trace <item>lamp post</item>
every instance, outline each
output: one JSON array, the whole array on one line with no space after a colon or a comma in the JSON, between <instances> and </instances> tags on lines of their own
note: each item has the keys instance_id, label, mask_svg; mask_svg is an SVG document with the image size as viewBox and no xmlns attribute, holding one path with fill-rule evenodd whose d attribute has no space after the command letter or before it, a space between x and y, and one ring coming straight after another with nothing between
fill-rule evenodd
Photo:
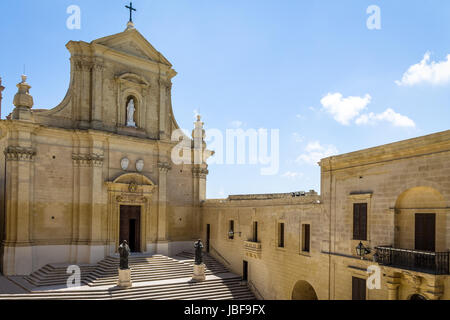
<instances>
[{"instance_id":1,"label":"lamp post","mask_svg":"<svg viewBox=\"0 0 450 320\"><path fill-rule=\"evenodd\" d=\"M357 255L361 257L361 260L365 258L363 257L368 254L370 254L371 250L363 245L363 244L361 240L360 242L356 248Z\"/></svg>"}]
</instances>

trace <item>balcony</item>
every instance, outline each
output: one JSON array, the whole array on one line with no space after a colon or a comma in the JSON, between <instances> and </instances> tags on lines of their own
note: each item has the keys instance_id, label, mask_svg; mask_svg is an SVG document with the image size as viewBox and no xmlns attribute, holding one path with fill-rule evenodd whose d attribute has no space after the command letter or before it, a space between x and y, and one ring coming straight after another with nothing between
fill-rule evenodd
<instances>
[{"instance_id":1,"label":"balcony","mask_svg":"<svg viewBox=\"0 0 450 320\"><path fill-rule=\"evenodd\" d=\"M257 259L260 259L262 250L261 243L257 242L248 241L244 241L244 249L246 256Z\"/></svg>"},{"instance_id":2,"label":"balcony","mask_svg":"<svg viewBox=\"0 0 450 320\"><path fill-rule=\"evenodd\" d=\"M382 265L420 272L437 275L449 275L449 258L450 252L429 252L394 248L390 247L377 247L377 262Z\"/></svg>"}]
</instances>

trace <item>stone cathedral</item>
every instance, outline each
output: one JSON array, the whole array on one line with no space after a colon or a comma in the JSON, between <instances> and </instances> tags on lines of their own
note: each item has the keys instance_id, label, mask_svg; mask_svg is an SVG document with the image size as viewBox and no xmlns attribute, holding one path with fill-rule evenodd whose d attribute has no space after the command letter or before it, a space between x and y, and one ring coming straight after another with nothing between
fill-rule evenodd
<instances>
[{"instance_id":1,"label":"stone cathedral","mask_svg":"<svg viewBox=\"0 0 450 320\"><path fill-rule=\"evenodd\" d=\"M51 110L32 109L33 101L25 75L17 86L18 92L14 99L15 108L7 120L0 121L2 158L0 162L0 198L1 272L5 275L27 275L48 263L95 263L116 251L120 240L128 239L132 251L170 255L191 246L194 238L199 238L199 202L205 198L206 163L176 166L171 161L171 151L175 143L171 141L171 133L178 128L171 105L171 79L177 74L169 61L146 40L130 22L124 32L90 42L70 41L66 46L71 55L70 63L71 69L70 86L64 100ZM203 125L199 117L194 129L202 132Z\"/></svg>"},{"instance_id":2,"label":"stone cathedral","mask_svg":"<svg viewBox=\"0 0 450 320\"><path fill-rule=\"evenodd\" d=\"M127 239L136 259L146 256L146 270L137 272L134 280L144 282L165 276L173 280L175 269L179 279L161 297L248 298L247 289L258 299L329 300L450 300L450 130L376 147L321 159L320 194L316 191L275 194L232 195L224 199L205 199L207 168L206 159L213 153L206 150L205 133L200 117L195 123L191 137L181 136L188 143L182 151L194 156L194 161L178 165L173 162L173 151L180 141L171 137L178 128L171 105L171 80L176 74L172 66L134 27L130 20L126 31L87 43L71 41L66 45L71 54L71 73L69 91L59 106L49 110L35 110L27 78L23 76L14 99L15 110L0 122L0 273L27 286L52 283L62 285L58 269L73 264L97 268L100 272L87 271L86 286L105 283L115 287L114 275L104 266L112 263L120 241ZM207 257L221 265L213 267L215 274L207 276L203 294L190 284L192 269L182 257L192 251L194 240L203 239ZM369 268L379 271L376 288L368 288ZM128 297L139 298L142 292L130 289ZM79 290L77 298L90 297L84 290ZM161 262L162 267L155 269L152 260ZM102 297L110 298L112 293L105 289ZM199 145L203 151L201 157L196 157Z\"/></svg>"}]
</instances>

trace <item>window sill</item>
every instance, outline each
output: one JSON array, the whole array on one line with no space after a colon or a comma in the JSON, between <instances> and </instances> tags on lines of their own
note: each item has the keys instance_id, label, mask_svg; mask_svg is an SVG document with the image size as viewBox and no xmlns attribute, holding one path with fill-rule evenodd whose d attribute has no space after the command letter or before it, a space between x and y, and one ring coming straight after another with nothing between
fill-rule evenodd
<instances>
[{"instance_id":1,"label":"window sill","mask_svg":"<svg viewBox=\"0 0 450 320\"><path fill-rule=\"evenodd\" d=\"M309 252L303 251L298 254L302 256L309 257L310 258L311 257L311 253Z\"/></svg>"}]
</instances>

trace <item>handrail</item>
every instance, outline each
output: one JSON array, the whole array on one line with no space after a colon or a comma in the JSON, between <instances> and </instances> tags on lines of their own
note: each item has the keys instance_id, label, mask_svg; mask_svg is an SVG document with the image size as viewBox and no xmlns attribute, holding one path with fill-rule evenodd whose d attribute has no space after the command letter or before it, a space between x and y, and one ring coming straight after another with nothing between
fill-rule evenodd
<instances>
[{"instance_id":1,"label":"handrail","mask_svg":"<svg viewBox=\"0 0 450 320\"><path fill-rule=\"evenodd\" d=\"M224 261L227 265L231 265L232 264L219 253L221 252L218 252L211 244L210 246L211 250L215 251L218 256L223 260L224 260Z\"/></svg>"},{"instance_id":2,"label":"handrail","mask_svg":"<svg viewBox=\"0 0 450 320\"><path fill-rule=\"evenodd\" d=\"M433 252L394 248L390 247L376 247L377 253L377 262L382 265L392 266L414 271L434 274L439 275L446 275L450 274L449 269L450 252Z\"/></svg>"},{"instance_id":3,"label":"handrail","mask_svg":"<svg viewBox=\"0 0 450 320\"><path fill-rule=\"evenodd\" d=\"M435 255L441 253L447 253L448 251L443 252L439 252L423 251L410 249L396 248L385 246L377 246L379 247L375 247L375 249L390 250L390 251L405 252L422 254L431 255Z\"/></svg>"},{"instance_id":4,"label":"handrail","mask_svg":"<svg viewBox=\"0 0 450 320\"><path fill-rule=\"evenodd\" d=\"M249 281L248 284L251 290L255 293L256 293L257 299L260 300L265 300L263 296L252 281Z\"/></svg>"}]
</instances>

